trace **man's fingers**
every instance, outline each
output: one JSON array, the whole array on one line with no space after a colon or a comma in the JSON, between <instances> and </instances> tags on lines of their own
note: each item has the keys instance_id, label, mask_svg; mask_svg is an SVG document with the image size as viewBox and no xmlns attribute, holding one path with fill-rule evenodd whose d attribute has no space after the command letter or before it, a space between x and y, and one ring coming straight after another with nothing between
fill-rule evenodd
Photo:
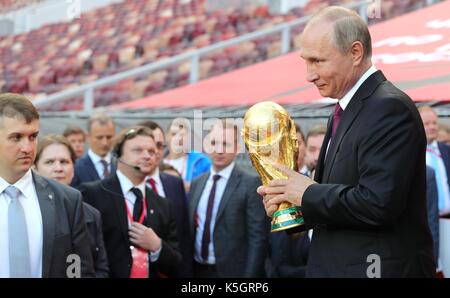
<instances>
[{"instance_id":1,"label":"man's fingers","mask_svg":"<svg viewBox=\"0 0 450 298\"><path fill-rule=\"evenodd\" d=\"M266 209L266 212L269 217L272 217L273 214L276 210L277 212L278 206L276 205L272 205Z\"/></svg>"},{"instance_id":2,"label":"man's fingers","mask_svg":"<svg viewBox=\"0 0 450 298\"><path fill-rule=\"evenodd\" d=\"M267 187L263 186L259 186L257 189L257 193L260 195L264 197L266 193L265 192L265 188Z\"/></svg>"},{"instance_id":3,"label":"man's fingers","mask_svg":"<svg viewBox=\"0 0 450 298\"><path fill-rule=\"evenodd\" d=\"M287 201L287 196L284 194L275 194L277 195L272 195L268 196L268 195L265 197L264 204L267 208L268 207L272 205L276 205L278 206L279 204Z\"/></svg>"},{"instance_id":4,"label":"man's fingers","mask_svg":"<svg viewBox=\"0 0 450 298\"><path fill-rule=\"evenodd\" d=\"M269 187L286 186L288 184L288 180L286 179L274 179L269 182L268 187Z\"/></svg>"}]
</instances>

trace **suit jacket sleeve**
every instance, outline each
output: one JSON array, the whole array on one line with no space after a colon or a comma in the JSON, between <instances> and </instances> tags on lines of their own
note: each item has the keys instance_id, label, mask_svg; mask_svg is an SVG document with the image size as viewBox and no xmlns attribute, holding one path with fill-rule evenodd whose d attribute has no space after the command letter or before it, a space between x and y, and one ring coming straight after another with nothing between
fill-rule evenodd
<instances>
[{"instance_id":1,"label":"suit jacket sleeve","mask_svg":"<svg viewBox=\"0 0 450 298\"><path fill-rule=\"evenodd\" d=\"M97 248L98 248L96 261L95 266L95 273L97 278L105 278L109 277L109 269L107 257L106 250L103 237L102 222L101 215L98 211L95 214L95 223L96 229L95 240Z\"/></svg>"},{"instance_id":2,"label":"suit jacket sleeve","mask_svg":"<svg viewBox=\"0 0 450 298\"><path fill-rule=\"evenodd\" d=\"M437 185L435 177L435 173L433 169L427 166L427 206L428 222L430 230L432 235L434 247L434 251L436 263L437 263L439 254L439 219L438 200L438 196Z\"/></svg>"},{"instance_id":3,"label":"suit jacket sleeve","mask_svg":"<svg viewBox=\"0 0 450 298\"><path fill-rule=\"evenodd\" d=\"M177 235L176 221L174 217L173 210L171 206L169 206L167 216L168 214L168 221L169 225L167 229L167 233L164 238L160 235L162 245L160 254L158 260L155 262L159 272L166 274L169 276L176 276L182 261L182 256L179 250ZM170 200L167 200L168 203L171 204Z\"/></svg>"},{"instance_id":4,"label":"suit jacket sleeve","mask_svg":"<svg viewBox=\"0 0 450 298\"><path fill-rule=\"evenodd\" d=\"M247 206L246 210L248 242L248 250L246 270L243 276L248 278L253 277L264 277L264 265L268 247L269 221L266 215L262 201L262 199L256 192L257 187L261 184L259 178L252 175L248 182L249 185L247 189Z\"/></svg>"},{"instance_id":5,"label":"suit jacket sleeve","mask_svg":"<svg viewBox=\"0 0 450 298\"><path fill-rule=\"evenodd\" d=\"M363 109L358 117L365 117L364 125L358 131L354 138L357 148L356 152L349 152L350 158L354 158L357 165L359 176L357 185L331 184L314 184L308 187L304 194L302 204L302 211L306 224L323 224L330 226L361 228L392 225L405 209L409 191L416 169L416 162L411 162L423 157L425 146L422 142L420 130L424 130L416 120L412 111L399 98L378 98L375 113Z\"/></svg>"},{"instance_id":6,"label":"suit jacket sleeve","mask_svg":"<svg viewBox=\"0 0 450 298\"><path fill-rule=\"evenodd\" d=\"M73 217L72 230L72 242L73 252L80 257L81 263L81 277L95 277L93 259L92 254L90 250L88 234L83 211L81 194L77 191L77 196L75 201Z\"/></svg>"}]
</instances>

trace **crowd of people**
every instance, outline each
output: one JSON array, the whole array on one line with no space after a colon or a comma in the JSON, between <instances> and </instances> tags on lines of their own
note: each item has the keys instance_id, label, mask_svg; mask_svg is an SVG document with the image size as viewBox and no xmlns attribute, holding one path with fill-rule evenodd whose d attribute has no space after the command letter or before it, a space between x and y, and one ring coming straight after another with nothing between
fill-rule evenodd
<instances>
[{"instance_id":1,"label":"crowd of people","mask_svg":"<svg viewBox=\"0 0 450 298\"><path fill-rule=\"evenodd\" d=\"M0 98L0 277L68 277L67 256L78 256L80 277L192 277L196 278L221 277L432 277L441 270L438 252L439 220L450 216L449 172L450 168L450 146L437 140L447 135L438 133L437 116L431 107L417 108L409 97L391 84L371 62L371 40L367 26L357 14L345 8L329 7L313 16L303 31L301 56L307 66L307 79L316 85L322 96L339 99L327 125L313 126L304 137L301 127L297 127L298 148L297 171L274 164L287 178L273 180L263 187L257 173L244 170L235 159L242 150L239 145L240 132L236 124L223 119L214 121L202 143L203 152L195 152L188 145L191 131L188 125L175 120L166 131L157 123L149 119L126 128L117 134L114 120L106 114L92 114L85 131L71 126L61 135L39 136L39 114L29 99L19 94L5 93ZM269 219L283 201L300 207L305 223L305 231L271 233ZM368 257L376 255L379 265L369 268Z\"/></svg>"},{"instance_id":2,"label":"crowd of people","mask_svg":"<svg viewBox=\"0 0 450 298\"><path fill-rule=\"evenodd\" d=\"M56 188L45 192L75 194L68 186L80 189L83 202L79 207L75 202L68 204L78 216L78 226L67 225L66 234L78 229L77 239L85 243L77 248L70 244L72 252L91 255L92 262L84 262L83 276L110 277L129 277L136 273L132 248L149 252L144 276L153 277L305 277L312 232L288 234L284 232L270 233L268 219L265 215L262 200L256 191L261 182L254 172L250 173L242 168L236 160L239 149L239 132L237 126L224 120L215 123L203 143L211 146L208 154L192 151L186 145L191 132L175 120L166 131L156 122L147 119L116 134L115 120L104 114L94 114L89 119L86 131L79 127L68 126L61 135L52 134L43 136L36 143L37 123L28 132L31 138L17 154L31 159L20 163L26 174L18 180L31 179L35 185L42 183ZM446 142L443 125L439 130L436 112L431 107L421 107L420 111L427 135L427 199L428 221L433 238L435 259L438 265L439 231L438 217L449 217L448 180L450 146ZM327 125L319 124L309 128L305 138L300 125L296 124L298 150L297 169L305 176L314 177L323 141L327 133ZM4 124L2 130L17 127L18 119L27 118L26 109L33 110L35 119L24 125L29 126L40 118L25 97L13 94L3 94L0 98L3 105L2 120L11 119L10 127ZM54 269L40 275L33 267L30 277L61 276L66 270ZM69 216L66 202L54 217ZM8 156L2 154L2 164L8 165ZM45 240L47 223L42 223ZM433 161L433 150L440 159ZM70 217L58 219L66 224ZM60 182L64 187L44 178ZM9 276L3 267L2 276ZM28 194L25 188L22 192L25 198ZM8 181L7 177L2 175L1 180ZM41 204L41 213L47 212L44 208ZM86 229L80 227L83 219ZM49 265L40 261L40 266Z\"/></svg>"}]
</instances>

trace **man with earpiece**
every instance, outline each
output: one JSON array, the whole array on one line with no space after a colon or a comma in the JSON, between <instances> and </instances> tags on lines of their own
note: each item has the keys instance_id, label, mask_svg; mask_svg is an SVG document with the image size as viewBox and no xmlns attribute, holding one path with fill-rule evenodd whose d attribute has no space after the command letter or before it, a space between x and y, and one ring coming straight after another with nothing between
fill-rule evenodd
<instances>
[{"instance_id":1,"label":"man with earpiece","mask_svg":"<svg viewBox=\"0 0 450 298\"><path fill-rule=\"evenodd\" d=\"M117 169L116 173L103 180L82 184L80 187L84 200L99 210L103 219L103 228L104 240L110 268L110 277L122 278L133 277L142 278L164 276L174 276L181 261L181 256L178 245L175 219L169 201L161 198L147 187L145 183L146 176L150 174L156 161L156 146L151 130L141 126L134 126L120 133L114 142L113 153L117 159Z\"/></svg>"}]
</instances>

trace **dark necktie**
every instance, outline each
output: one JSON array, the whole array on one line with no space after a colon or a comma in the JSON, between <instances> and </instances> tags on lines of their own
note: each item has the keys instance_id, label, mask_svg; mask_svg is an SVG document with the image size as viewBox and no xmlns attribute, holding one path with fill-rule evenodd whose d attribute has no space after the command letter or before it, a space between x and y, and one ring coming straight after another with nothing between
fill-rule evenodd
<instances>
[{"instance_id":1,"label":"dark necktie","mask_svg":"<svg viewBox=\"0 0 450 298\"><path fill-rule=\"evenodd\" d=\"M154 179L152 178L151 178L147 180L147 182L151 187L156 194L159 194L157 189L156 187L156 183Z\"/></svg>"},{"instance_id":2,"label":"dark necktie","mask_svg":"<svg viewBox=\"0 0 450 298\"><path fill-rule=\"evenodd\" d=\"M210 228L212 213L214 205L215 194L216 190L216 185L221 176L219 175L214 175L213 178L213 185L210 192L208 200L206 216L205 221L202 238L201 251L201 255L203 259L203 260L207 261L209 252L208 247L209 247L210 239Z\"/></svg>"},{"instance_id":3,"label":"dark necktie","mask_svg":"<svg viewBox=\"0 0 450 298\"><path fill-rule=\"evenodd\" d=\"M106 160L101 159L100 162L102 163L103 167L103 177L101 178L106 178L110 175L109 168L108 164Z\"/></svg>"},{"instance_id":4,"label":"dark necktie","mask_svg":"<svg viewBox=\"0 0 450 298\"><path fill-rule=\"evenodd\" d=\"M342 109L339 103L336 103L335 110L333 116L333 121L332 134L331 138L334 138L336 132L340 122L343 110Z\"/></svg>"},{"instance_id":5,"label":"dark necktie","mask_svg":"<svg viewBox=\"0 0 450 298\"><path fill-rule=\"evenodd\" d=\"M143 211L143 195L141 191L137 188L133 187L131 190L134 194L136 198L133 209L133 220L136 222L138 222Z\"/></svg>"}]
</instances>

